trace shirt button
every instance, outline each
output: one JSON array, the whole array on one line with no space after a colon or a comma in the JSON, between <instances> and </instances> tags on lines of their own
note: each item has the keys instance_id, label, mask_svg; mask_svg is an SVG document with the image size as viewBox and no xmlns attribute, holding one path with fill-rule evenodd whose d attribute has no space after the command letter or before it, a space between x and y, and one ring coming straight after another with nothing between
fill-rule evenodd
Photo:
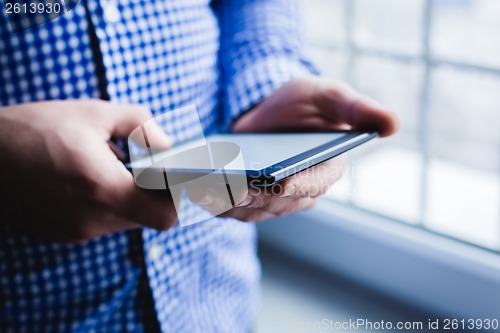
<instances>
[{"instance_id":1,"label":"shirt button","mask_svg":"<svg viewBox=\"0 0 500 333\"><path fill-rule=\"evenodd\" d=\"M165 251L164 246L156 244L153 244L149 249L148 254L149 258L154 261L160 258L163 253L164 255Z\"/></svg>"},{"instance_id":2,"label":"shirt button","mask_svg":"<svg viewBox=\"0 0 500 333\"><path fill-rule=\"evenodd\" d=\"M107 21L111 23L115 23L119 21L121 16L119 11L117 7L117 3L115 2L109 2L105 5L104 10L104 16Z\"/></svg>"}]
</instances>

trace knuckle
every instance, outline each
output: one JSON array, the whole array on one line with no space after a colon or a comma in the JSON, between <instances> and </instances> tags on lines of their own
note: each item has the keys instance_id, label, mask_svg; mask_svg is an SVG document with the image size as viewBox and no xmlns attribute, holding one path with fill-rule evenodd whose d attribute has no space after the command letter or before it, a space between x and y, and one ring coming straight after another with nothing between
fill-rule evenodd
<instances>
[{"instance_id":1,"label":"knuckle","mask_svg":"<svg viewBox=\"0 0 500 333\"><path fill-rule=\"evenodd\" d=\"M259 196L254 196L252 200L248 206L250 208L256 208L258 209L263 208L269 206L272 200L272 196L268 195L257 195Z\"/></svg>"},{"instance_id":2,"label":"knuckle","mask_svg":"<svg viewBox=\"0 0 500 333\"><path fill-rule=\"evenodd\" d=\"M354 90L351 86L347 84L342 82L339 82L334 85L331 85L325 88L325 93L328 99L336 101L337 100L341 100L347 96L355 95L354 94Z\"/></svg>"},{"instance_id":3,"label":"knuckle","mask_svg":"<svg viewBox=\"0 0 500 333\"><path fill-rule=\"evenodd\" d=\"M105 108L108 102L98 99L90 99L86 101L85 102L85 106L84 108L86 113L95 116L101 113L103 109L104 108Z\"/></svg>"}]
</instances>

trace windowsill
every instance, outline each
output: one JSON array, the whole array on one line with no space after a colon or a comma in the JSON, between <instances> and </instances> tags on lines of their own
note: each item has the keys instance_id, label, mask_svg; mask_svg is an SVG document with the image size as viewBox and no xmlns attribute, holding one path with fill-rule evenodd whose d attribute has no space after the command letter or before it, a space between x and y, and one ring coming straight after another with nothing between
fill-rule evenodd
<instances>
[{"instance_id":1,"label":"windowsill","mask_svg":"<svg viewBox=\"0 0 500 333\"><path fill-rule=\"evenodd\" d=\"M259 224L259 231L261 242L337 274L343 275L352 280L437 315L458 318L497 318L500 295L500 255L465 244L406 225L397 223L327 200L322 200L314 210Z\"/></svg>"},{"instance_id":2,"label":"windowsill","mask_svg":"<svg viewBox=\"0 0 500 333\"><path fill-rule=\"evenodd\" d=\"M338 323L347 322L361 318L371 322L376 322L382 320L386 322L427 322L428 318L437 319L433 316L386 297L367 288L362 288L357 284L323 270L319 268L291 257L272 248L260 243L259 254L261 258L263 273L261 285L261 307L256 326L255 332L262 333L276 332L299 333L323 332L329 330L321 329L312 329L304 324L318 321L325 318ZM389 329L381 332L389 332Z\"/></svg>"}]
</instances>

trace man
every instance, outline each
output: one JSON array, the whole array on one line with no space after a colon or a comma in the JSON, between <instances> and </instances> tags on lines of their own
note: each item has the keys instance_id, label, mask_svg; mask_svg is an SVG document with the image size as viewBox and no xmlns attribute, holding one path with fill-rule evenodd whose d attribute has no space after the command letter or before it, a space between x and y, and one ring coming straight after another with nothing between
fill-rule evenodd
<instances>
[{"instance_id":1,"label":"man","mask_svg":"<svg viewBox=\"0 0 500 333\"><path fill-rule=\"evenodd\" d=\"M202 332L250 332L253 324L259 277L259 266L255 251L255 229L253 224L240 221L257 221L311 207L317 199L310 196L310 188L326 190L336 178L308 171L287 180L281 192L270 194L252 192L213 227L200 223L182 228L176 224L177 217L171 199L137 187L108 143L111 138L126 138L131 131L151 117L190 104L196 104L206 134L216 130L251 131L325 130L344 128L374 129L384 136L396 131L396 120L391 113L342 84L313 77L314 69L303 57L295 4L288 0L99 1L87 0L78 3L71 11L56 19L23 31L11 32L5 12L0 18L0 155L1 206L0 243L0 332L117 332L121 331ZM191 136L190 127L198 120L185 117L171 118L151 133L151 139L168 147L171 141L185 140ZM330 161L324 167L335 168Z\"/></svg>"}]
</instances>

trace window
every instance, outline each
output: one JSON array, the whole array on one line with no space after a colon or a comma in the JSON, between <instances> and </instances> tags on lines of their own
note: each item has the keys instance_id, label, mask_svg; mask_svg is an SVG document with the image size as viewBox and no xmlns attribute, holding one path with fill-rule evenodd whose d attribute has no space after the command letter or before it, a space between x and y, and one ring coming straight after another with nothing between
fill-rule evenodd
<instances>
[{"instance_id":1,"label":"window","mask_svg":"<svg viewBox=\"0 0 500 333\"><path fill-rule=\"evenodd\" d=\"M333 187L328 196L347 205L451 237L495 251L500 251L500 42L500 0L302 0L313 59L326 76L346 81L365 94L373 97L399 114L402 126L399 134L390 139L373 143L351 154L350 169L343 179Z\"/></svg>"}]
</instances>

